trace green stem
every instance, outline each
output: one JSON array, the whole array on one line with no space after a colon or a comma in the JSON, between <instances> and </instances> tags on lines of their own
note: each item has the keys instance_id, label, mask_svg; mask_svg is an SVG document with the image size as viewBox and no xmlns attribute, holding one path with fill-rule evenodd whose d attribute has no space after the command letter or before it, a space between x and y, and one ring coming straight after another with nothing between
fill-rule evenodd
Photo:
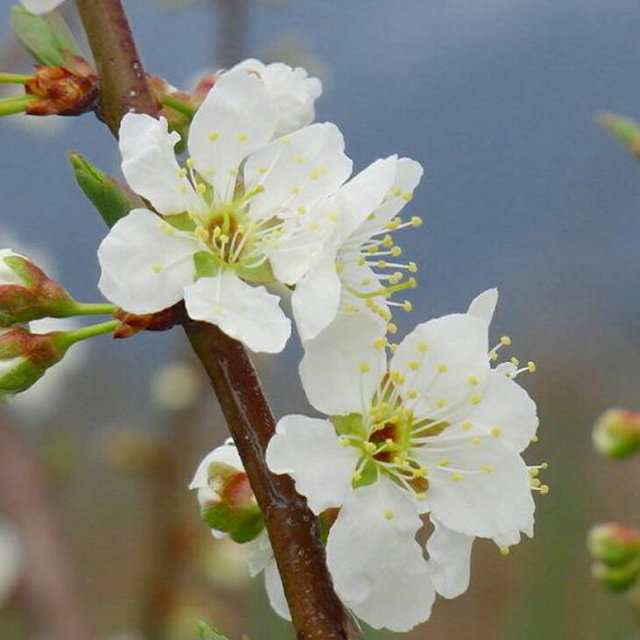
<instances>
[{"instance_id":1,"label":"green stem","mask_svg":"<svg viewBox=\"0 0 640 640\"><path fill-rule=\"evenodd\" d=\"M197 108L187 103L172 96L168 95L162 95L160 98L161 103L166 106L178 112L183 114L191 120L195 114Z\"/></svg>"},{"instance_id":2,"label":"green stem","mask_svg":"<svg viewBox=\"0 0 640 640\"><path fill-rule=\"evenodd\" d=\"M37 102L38 99L31 95L21 95L19 96L13 96L6 98L0 100L0 117L25 112L30 103Z\"/></svg>"},{"instance_id":3,"label":"green stem","mask_svg":"<svg viewBox=\"0 0 640 640\"><path fill-rule=\"evenodd\" d=\"M120 325L120 320L111 320L105 322L81 328L63 333L61 340L65 346L70 346L78 342L112 332Z\"/></svg>"},{"instance_id":4,"label":"green stem","mask_svg":"<svg viewBox=\"0 0 640 640\"><path fill-rule=\"evenodd\" d=\"M8 73L4 73L0 72L0 83L5 84L24 84L28 81L33 79L33 76L21 74Z\"/></svg>"},{"instance_id":5,"label":"green stem","mask_svg":"<svg viewBox=\"0 0 640 640\"><path fill-rule=\"evenodd\" d=\"M113 315L118 309L117 305L109 303L84 303L76 302L73 308L74 315L82 316L83 315Z\"/></svg>"}]
</instances>

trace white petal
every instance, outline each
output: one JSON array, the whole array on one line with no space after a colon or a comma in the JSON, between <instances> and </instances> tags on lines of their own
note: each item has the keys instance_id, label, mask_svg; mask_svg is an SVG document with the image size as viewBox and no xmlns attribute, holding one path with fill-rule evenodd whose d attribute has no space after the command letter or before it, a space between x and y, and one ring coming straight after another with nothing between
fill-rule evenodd
<instances>
[{"instance_id":1,"label":"white petal","mask_svg":"<svg viewBox=\"0 0 640 640\"><path fill-rule=\"evenodd\" d=\"M136 209L115 224L99 247L98 256L102 271L99 287L105 297L128 312L141 314L156 312L171 306L182 299L184 286L193 281L195 274L193 255L198 249L195 239L189 234L175 230L158 216L145 209Z\"/></svg>"},{"instance_id":2,"label":"white petal","mask_svg":"<svg viewBox=\"0 0 640 640\"><path fill-rule=\"evenodd\" d=\"M279 474L288 474L294 479L297 491L306 497L309 507L315 514L319 514L326 509L341 506L350 492L353 473L359 458L359 451L354 447L345 447L340 444L339 437L330 421L305 417L300 415L290 415L282 418L278 423L275 434L269 443L266 455L267 464L272 472Z\"/></svg>"},{"instance_id":3,"label":"white petal","mask_svg":"<svg viewBox=\"0 0 640 640\"><path fill-rule=\"evenodd\" d=\"M534 502L531 495L530 478L527 467L517 452L499 436L486 435L475 442L469 437L466 445L443 452L438 450L438 445L447 446L447 428L442 434L433 437L433 447L414 450L414 454L429 470L429 485L426 500L434 517L446 527L463 534L494 539L501 547L519 542L520 532L530 535L533 527ZM446 457L446 465L442 464L442 456Z\"/></svg>"},{"instance_id":4,"label":"white petal","mask_svg":"<svg viewBox=\"0 0 640 640\"><path fill-rule=\"evenodd\" d=\"M315 115L314 108L315 101L320 95L322 91L322 86L319 79L307 76L307 72L300 67L292 68L285 64L278 62L266 65L256 59L249 59L235 66L231 71L238 69L243 69L249 72L255 73L261 77L271 98L278 109L279 117L275 132L276 136L284 135L307 125L313 121Z\"/></svg>"},{"instance_id":5,"label":"white petal","mask_svg":"<svg viewBox=\"0 0 640 640\"><path fill-rule=\"evenodd\" d=\"M319 263L298 283L292 296L292 308L298 331L303 342L316 338L335 318L338 312L342 286L335 265L335 255L330 253Z\"/></svg>"},{"instance_id":6,"label":"white petal","mask_svg":"<svg viewBox=\"0 0 640 640\"><path fill-rule=\"evenodd\" d=\"M408 158L400 158L397 163L397 170L395 179L390 192L384 201L373 213L373 218L369 224L378 228L395 217L403 208L411 198L423 175L423 169L420 163Z\"/></svg>"},{"instance_id":7,"label":"white petal","mask_svg":"<svg viewBox=\"0 0 640 640\"><path fill-rule=\"evenodd\" d=\"M316 409L328 415L341 415L366 412L371 405L372 396L378 385L385 370L386 356L383 349L377 349L374 344L385 334L376 321L363 314L338 316L334 322L314 339L305 344L305 354L300 365L300 371L303 387L310 402Z\"/></svg>"},{"instance_id":8,"label":"white petal","mask_svg":"<svg viewBox=\"0 0 640 640\"><path fill-rule=\"evenodd\" d=\"M166 215L181 213L189 209L196 210L200 205L200 200L189 181L181 172L175 157L174 147L181 137L177 132L169 132L166 119L162 117L158 119L144 114L127 113L121 121L119 136L119 146L122 157L122 171L130 187L137 193L150 201L159 212Z\"/></svg>"},{"instance_id":9,"label":"white petal","mask_svg":"<svg viewBox=\"0 0 640 640\"><path fill-rule=\"evenodd\" d=\"M264 83L256 76L241 69L223 74L217 81L194 116L190 128L188 144L190 154L197 170L214 188L214 197L217 202L228 203L232 199L238 168L246 157L267 143L272 137L277 118L277 111L268 95Z\"/></svg>"},{"instance_id":10,"label":"white petal","mask_svg":"<svg viewBox=\"0 0 640 640\"><path fill-rule=\"evenodd\" d=\"M22 3L25 9L31 13L36 14L36 15L46 13L53 10L58 6L61 5L64 0L21 0Z\"/></svg>"},{"instance_id":11,"label":"white petal","mask_svg":"<svg viewBox=\"0 0 640 640\"><path fill-rule=\"evenodd\" d=\"M430 580L428 567L414 535L422 523L409 499L389 480L382 478L374 484L357 489L351 494L330 531L327 546L327 561L338 595L355 614L374 628L385 627L394 631L407 631L428 618L435 594Z\"/></svg>"},{"instance_id":12,"label":"white petal","mask_svg":"<svg viewBox=\"0 0 640 640\"><path fill-rule=\"evenodd\" d=\"M273 552L268 535L267 530L263 528L263 531L252 541L245 543L245 548L247 551L246 559L251 577L255 577L257 575L273 562Z\"/></svg>"},{"instance_id":13,"label":"white petal","mask_svg":"<svg viewBox=\"0 0 640 640\"><path fill-rule=\"evenodd\" d=\"M468 420L475 423L481 423L490 427L499 427L502 431L502 438L508 442L519 452L524 450L530 443L536 432L539 422L535 403L524 389L516 382L499 371L494 370L489 373L486 386L483 391L481 401L468 416Z\"/></svg>"},{"instance_id":14,"label":"white petal","mask_svg":"<svg viewBox=\"0 0 640 640\"><path fill-rule=\"evenodd\" d=\"M421 324L401 342L391 361L391 369L399 371L404 374L406 379L402 387L407 392L411 389L417 390L425 403L431 407L444 402L450 407L459 406L463 414L472 408L470 398L477 394L477 386L482 384L489 372L488 351L488 325L482 320L469 314L451 314ZM474 387L469 380L476 382ZM419 368L411 370L417 364Z\"/></svg>"},{"instance_id":15,"label":"white petal","mask_svg":"<svg viewBox=\"0 0 640 640\"><path fill-rule=\"evenodd\" d=\"M220 463L235 468L239 471L244 471L244 467L234 444L228 442L211 451L200 463L189 486L189 489L199 489L209 486L209 468L212 463Z\"/></svg>"},{"instance_id":16,"label":"white petal","mask_svg":"<svg viewBox=\"0 0 640 640\"><path fill-rule=\"evenodd\" d=\"M491 288L478 295L471 303L467 313L483 319L488 324L490 324L492 320L498 300L498 289L494 288Z\"/></svg>"},{"instance_id":17,"label":"white petal","mask_svg":"<svg viewBox=\"0 0 640 640\"><path fill-rule=\"evenodd\" d=\"M314 124L274 141L247 159L244 171L245 183L249 192L259 186L265 189L250 201L250 214L254 219L267 218L275 214L282 215L282 211L295 212L300 207L309 208L322 198L333 192L347 179L351 172L352 162L344 153L344 138L336 125L327 122Z\"/></svg>"},{"instance_id":18,"label":"white petal","mask_svg":"<svg viewBox=\"0 0 640 640\"><path fill-rule=\"evenodd\" d=\"M185 302L188 314L192 319L209 322L216 325L227 335L244 343L247 347L255 352L277 353L283 349L291 333L291 322L284 314L279 305L279 298L271 294L262 286L254 287L239 279L232 270L228 269L217 276L210 278L202 278L185 289Z\"/></svg>"},{"instance_id":19,"label":"white petal","mask_svg":"<svg viewBox=\"0 0 640 640\"><path fill-rule=\"evenodd\" d=\"M346 183L336 195L337 202L340 211L339 222L342 237L346 238L354 232L365 220L371 214L378 208L393 186L398 168L398 156L391 156L385 159L377 160Z\"/></svg>"},{"instance_id":20,"label":"white petal","mask_svg":"<svg viewBox=\"0 0 640 640\"><path fill-rule=\"evenodd\" d=\"M274 610L278 615L286 620L291 620L291 618L282 583L275 561L273 561L264 569L265 581L265 585L270 604Z\"/></svg>"},{"instance_id":21,"label":"white petal","mask_svg":"<svg viewBox=\"0 0 640 640\"><path fill-rule=\"evenodd\" d=\"M454 598L465 592L469 586L471 552L474 541L473 537L455 532L445 527L433 518L434 530L427 542L426 548L429 554L428 564L431 571L431 578L437 592L445 598Z\"/></svg>"}]
</instances>

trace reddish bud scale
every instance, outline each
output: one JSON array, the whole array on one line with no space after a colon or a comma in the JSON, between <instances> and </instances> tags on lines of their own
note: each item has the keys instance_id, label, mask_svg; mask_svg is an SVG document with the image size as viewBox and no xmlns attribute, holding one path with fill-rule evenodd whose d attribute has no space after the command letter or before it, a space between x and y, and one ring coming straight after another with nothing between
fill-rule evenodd
<instances>
[{"instance_id":1,"label":"reddish bud scale","mask_svg":"<svg viewBox=\"0 0 640 640\"><path fill-rule=\"evenodd\" d=\"M94 70L81 58L72 58L71 65L58 67L38 65L34 67L36 76L25 83L25 93L36 96L41 99L30 104L25 113L32 115L65 115L69 116L78 115L93 110L97 104L99 93L99 80Z\"/></svg>"},{"instance_id":2,"label":"reddish bud scale","mask_svg":"<svg viewBox=\"0 0 640 640\"><path fill-rule=\"evenodd\" d=\"M121 309L114 314L116 319L121 320L121 325L114 331L114 338L128 338L142 331L165 331L170 329L180 322L182 316L178 306L174 306L156 313L150 314L131 314Z\"/></svg>"},{"instance_id":3,"label":"reddish bud scale","mask_svg":"<svg viewBox=\"0 0 640 640\"><path fill-rule=\"evenodd\" d=\"M234 508L241 509L251 505L255 504L255 498L246 473L242 472L238 472L227 479L219 493L222 502L227 503Z\"/></svg>"}]
</instances>

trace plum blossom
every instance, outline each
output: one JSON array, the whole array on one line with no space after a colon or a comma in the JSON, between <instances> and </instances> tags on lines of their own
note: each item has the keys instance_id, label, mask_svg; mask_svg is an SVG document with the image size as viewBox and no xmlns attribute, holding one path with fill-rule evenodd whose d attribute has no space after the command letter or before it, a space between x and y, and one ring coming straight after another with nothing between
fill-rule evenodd
<instances>
[{"instance_id":1,"label":"plum blossom","mask_svg":"<svg viewBox=\"0 0 640 640\"><path fill-rule=\"evenodd\" d=\"M236 474L236 482L240 480L246 482L245 470L236 448L230 438L225 443L211 451L202 461L198 467L189 488L197 491L197 496L201 507L221 499L219 481L221 472L227 470ZM264 573L265 585L271 606L281 617L290 620L290 616L284 593L283 587L266 530L264 530L253 540L245 544L248 552L246 558L251 577ZM215 529L210 529L214 538L219 539L228 537L228 533Z\"/></svg>"},{"instance_id":2,"label":"plum blossom","mask_svg":"<svg viewBox=\"0 0 640 640\"><path fill-rule=\"evenodd\" d=\"M519 542L521 533L532 536L534 511L531 489L547 490L535 477L539 467L528 467L520 455L535 435L538 423L535 404L514 378L524 370L534 370L533 362L519 370L514 362L491 367L501 347L511 342L505 336L494 349L489 349L488 332L498 294L494 288L475 299L467 313L451 314L420 324L395 347L389 362L386 353L387 341L373 317L366 315L342 315L316 339L309 343L299 371L311 405L331 418L321 419L292 414L281 419L267 450L267 463L273 472L290 474L315 514L329 508L341 508L327 541L327 560L337 591L353 611L373 626L405 631L428 617L435 590L447 597L455 597L468 587L470 550L474 537L490 538L503 549ZM427 512L435 528L427 546L429 562L414 538Z\"/></svg>"},{"instance_id":3,"label":"plum blossom","mask_svg":"<svg viewBox=\"0 0 640 640\"><path fill-rule=\"evenodd\" d=\"M313 339L333 321L339 313L367 312L384 325L389 324L392 317L389 307L396 306L409 311L412 304L408 301L398 302L388 300L394 293L417 286L414 276L404 280L404 274L417 272L417 264L399 260L403 250L392 239L393 232L405 227L418 227L422 222L418 215L404 222L397 215L410 200L424 172L419 162L394 156L377 160L331 195L319 202L310 214L317 224L324 220L325 245L311 268L298 284L292 297L292 304L298 330L304 342Z\"/></svg>"},{"instance_id":4,"label":"plum blossom","mask_svg":"<svg viewBox=\"0 0 640 640\"><path fill-rule=\"evenodd\" d=\"M21 0L22 4L30 13L38 15L50 12L60 5L61 5L64 0Z\"/></svg>"},{"instance_id":5,"label":"plum blossom","mask_svg":"<svg viewBox=\"0 0 640 640\"><path fill-rule=\"evenodd\" d=\"M131 188L150 202L160 215L145 209L135 209L117 223L102 243L98 253L102 271L99 287L106 297L130 313L154 313L183 300L191 318L216 324L222 331L258 352L280 352L290 335L290 322L281 309L278 297L259 285L275 281L294 286L305 274L324 242L316 224L307 224L304 213L343 184L351 172L351 162L344 153L344 140L338 128L330 123L315 123L272 141L280 114L261 77L241 69L222 74L195 114L188 137L189 158L184 169L178 163L173 152L180 135L168 131L166 119L128 113L122 120L120 139L123 172Z\"/></svg>"},{"instance_id":6,"label":"plum blossom","mask_svg":"<svg viewBox=\"0 0 640 640\"><path fill-rule=\"evenodd\" d=\"M281 62L277 62L266 65L257 59L248 59L231 68L231 72L240 69L255 74L263 80L266 89L276 107L279 117L276 124L274 135L278 136L285 135L312 123L315 117L315 100L322 94L322 82L317 78L309 77L306 70L300 67L293 68Z\"/></svg>"}]
</instances>

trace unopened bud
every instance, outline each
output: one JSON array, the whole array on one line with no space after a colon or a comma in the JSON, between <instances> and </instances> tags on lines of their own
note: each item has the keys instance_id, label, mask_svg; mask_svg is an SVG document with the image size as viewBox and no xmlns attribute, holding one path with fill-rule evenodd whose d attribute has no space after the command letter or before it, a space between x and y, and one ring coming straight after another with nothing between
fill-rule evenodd
<instances>
[{"instance_id":1,"label":"unopened bud","mask_svg":"<svg viewBox=\"0 0 640 640\"><path fill-rule=\"evenodd\" d=\"M48 368L60 361L64 355L69 345L64 338L65 334L61 332L54 332L46 334L33 334L21 326L15 326L8 328L0 329L0 397L11 395L24 391L30 387L42 377Z\"/></svg>"},{"instance_id":2,"label":"unopened bud","mask_svg":"<svg viewBox=\"0 0 640 640\"><path fill-rule=\"evenodd\" d=\"M52 280L38 267L27 258L8 249L1 249L0 254L0 327L12 325L46 317L65 317L73 314L75 303L63 287Z\"/></svg>"},{"instance_id":3,"label":"unopened bud","mask_svg":"<svg viewBox=\"0 0 640 640\"><path fill-rule=\"evenodd\" d=\"M635 121L620 115L612 113L603 113L598 116L597 120L600 125L608 133L618 142L630 151L636 158L640 158L640 127Z\"/></svg>"},{"instance_id":4,"label":"unopened bud","mask_svg":"<svg viewBox=\"0 0 640 640\"><path fill-rule=\"evenodd\" d=\"M608 589L616 593L620 593L626 591L636 583L640 572L640 562L636 559L628 563L617 567L610 567L603 563L596 563L592 568L592 573L595 579Z\"/></svg>"},{"instance_id":5,"label":"unopened bud","mask_svg":"<svg viewBox=\"0 0 640 640\"><path fill-rule=\"evenodd\" d=\"M628 457L640 450L640 413L632 411L619 409L612 409L605 412L597 421L593 433L593 440L596 450L606 456L619 459Z\"/></svg>"},{"instance_id":6,"label":"unopened bud","mask_svg":"<svg viewBox=\"0 0 640 640\"><path fill-rule=\"evenodd\" d=\"M632 528L619 523L607 523L593 527L588 538L588 547L591 554L594 558L611 567L617 567L623 565L636 558L640 557L640 532Z\"/></svg>"}]
</instances>

